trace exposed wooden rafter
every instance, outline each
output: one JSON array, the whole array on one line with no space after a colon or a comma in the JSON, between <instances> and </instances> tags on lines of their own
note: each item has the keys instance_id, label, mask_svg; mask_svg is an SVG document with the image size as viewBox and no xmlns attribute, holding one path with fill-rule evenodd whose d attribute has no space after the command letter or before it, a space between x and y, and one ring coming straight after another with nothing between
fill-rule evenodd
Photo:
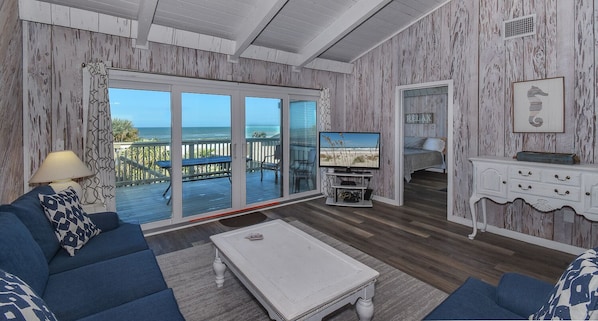
<instances>
[{"instance_id":1,"label":"exposed wooden rafter","mask_svg":"<svg viewBox=\"0 0 598 321\"><path fill-rule=\"evenodd\" d=\"M159 0L141 0L138 13L137 36L134 40L134 46L138 48L148 48L148 38L149 34L153 21L157 6Z\"/></svg>"},{"instance_id":2,"label":"exposed wooden rafter","mask_svg":"<svg viewBox=\"0 0 598 321\"><path fill-rule=\"evenodd\" d=\"M275 16L278 12L289 0L261 0L258 5L254 7L252 11L241 25L237 39L235 39L236 45L233 55L229 55L229 61L237 62L242 53L248 48L262 31Z\"/></svg>"}]
</instances>

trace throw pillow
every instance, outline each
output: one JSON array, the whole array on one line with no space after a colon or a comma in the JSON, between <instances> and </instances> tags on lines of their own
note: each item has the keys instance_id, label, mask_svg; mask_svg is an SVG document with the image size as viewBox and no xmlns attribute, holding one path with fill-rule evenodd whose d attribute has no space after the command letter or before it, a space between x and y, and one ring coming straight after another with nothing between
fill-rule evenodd
<instances>
[{"instance_id":1,"label":"throw pillow","mask_svg":"<svg viewBox=\"0 0 598 321\"><path fill-rule=\"evenodd\" d=\"M445 141L440 138L427 138L425 142L424 141L423 149L428 150L434 151L443 152L445 147Z\"/></svg>"},{"instance_id":2,"label":"throw pillow","mask_svg":"<svg viewBox=\"0 0 598 321\"><path fill-rule=\"evenodd\" d=\"M55 321L57 320L53 313L48 308L45 302L24 282L16 276L4 271L0 270L0 320L17 320L21 321L28 320L34 320Z\"/></svg>"},{"instance_id":3,"label":"throw pillow","mask_svg":"<svg viewBox=\"0 0 598 321\"><path fill-rule=\"evenodd\" d=\"M417 149L422 149L426 139L426 137L404 136L404 148Z\"/></svg>"},{"instance_id":4,"label":"throw pillow","mask_svg":"<svg viewBox=\"0 0 598 321\"><path fill-rule=\"evenodd\" d=\"M529 317L530 320L594 320L598 319L598 260L597 249L590 249L583 253L574 260L564 272L548 297L548 302L543 305L539 311Z\"/></svg>"},{"instance_id":5,"label":"throw pillow","mask_svg":"<svg viewBox=\"0 0 598 321\"><path fill-rule=\"evenodd\" d=\"M76 251L84 246L93 236L98 235L101 231L91 220L81 207L79 199L75 191L71 187L60 192L49 195L40 194L39 198L45 213L48 218L52 223L56 231L56 233L62 247L68 252L70 256L74 256Z\"/></svg>"}]
</instances>

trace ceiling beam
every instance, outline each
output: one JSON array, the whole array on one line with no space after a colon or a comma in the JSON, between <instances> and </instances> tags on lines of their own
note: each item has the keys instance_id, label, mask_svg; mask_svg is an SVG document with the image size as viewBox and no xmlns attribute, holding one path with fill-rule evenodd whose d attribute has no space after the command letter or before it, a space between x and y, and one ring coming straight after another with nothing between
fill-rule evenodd
<instances>
[{"instance_id":1,"label":"ceiling beam","mask_svg":"<svg viewBox=\"0 0 598 321\"><path fill-rule=\"evenodd\" d=\"M148 48L148 37L156 10L157 6L159 0L141 0L138 13L137 36L134 40L134 46L137 48Z\"/></svg>"},{"instance_id":2,"label":"ceiling beam","mask_svg":"<svg viewBox=\"0 0 598 321\"><path fill-rule=\"evenodd\" d=\"M242 53L247 49L276 15L289 0L260 0L251 11L240 27L237 39L235 39L236 45L234 53L228 57L228 61L237 62Z\"/></svg>"},{"instance_id":3,"label":"ceiling beam","mask_svg":"<svg viewBox=\"0 0 598 321\"><path fill-rule=\"evenodd\" d=\"M356 3L338 18L327 28L311 41L300 51L300 60L294 65L298 67L303 67L309 63L347 34L393 0L361 0Z\"/></svg>"}]
</instances>

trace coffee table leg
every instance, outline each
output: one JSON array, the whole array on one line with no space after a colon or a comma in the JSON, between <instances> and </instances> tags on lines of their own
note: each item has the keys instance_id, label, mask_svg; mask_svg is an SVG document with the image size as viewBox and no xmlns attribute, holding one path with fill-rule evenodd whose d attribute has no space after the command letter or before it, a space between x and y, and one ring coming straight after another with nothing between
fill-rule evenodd
<instances>
[{"instance_id":1,"label":"coffee table leg","mask_svg":"<svg viewBox=\"0 0 598 321\"><path fill-rule=\"evenodd\" d=\"M223 286L224 280L224 273L226 269L226 265L223 263L218 254L218 250L216 250L216 254L215 259L213 263L213 268L216 275L216 283L219 288Z\"/></svg>"},{"instance_id":2,"label":"coffee table leg","mask_svg":"<svg viewBox=\"0 0 598 321\"><path fill-rule=\"evenodd\" d=\"M358 315L360 321L369 321L372 319L374 312L374 306L371 299L367 299L359 298L356 303L355 305L356 311Z\"/></svg>"}]
</instances>

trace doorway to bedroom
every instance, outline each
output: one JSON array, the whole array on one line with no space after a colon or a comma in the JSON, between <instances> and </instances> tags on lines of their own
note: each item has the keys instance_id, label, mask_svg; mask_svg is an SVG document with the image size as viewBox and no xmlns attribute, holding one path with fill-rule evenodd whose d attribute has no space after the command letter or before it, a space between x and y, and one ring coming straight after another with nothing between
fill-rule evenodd
<instances>
[{"instance_id":1,"label":"doorway to bedroom","mask_svg":"<svg viewBox=\"0 0 598 321\"><path fill-rule=\"evenodd\" d=\"M397 193L396 198L400 206L409 201L411 195L427 195L430 202L437 202L446 203L447 215L451 215L452 203L452 164L451 160L452 150L451 145L453 133L452 124L452 80L402 86L397 87L396 93L397 115L396 113L397 161L395 170L399 174L396 178Z\"/></svg>"}]
</instances>

